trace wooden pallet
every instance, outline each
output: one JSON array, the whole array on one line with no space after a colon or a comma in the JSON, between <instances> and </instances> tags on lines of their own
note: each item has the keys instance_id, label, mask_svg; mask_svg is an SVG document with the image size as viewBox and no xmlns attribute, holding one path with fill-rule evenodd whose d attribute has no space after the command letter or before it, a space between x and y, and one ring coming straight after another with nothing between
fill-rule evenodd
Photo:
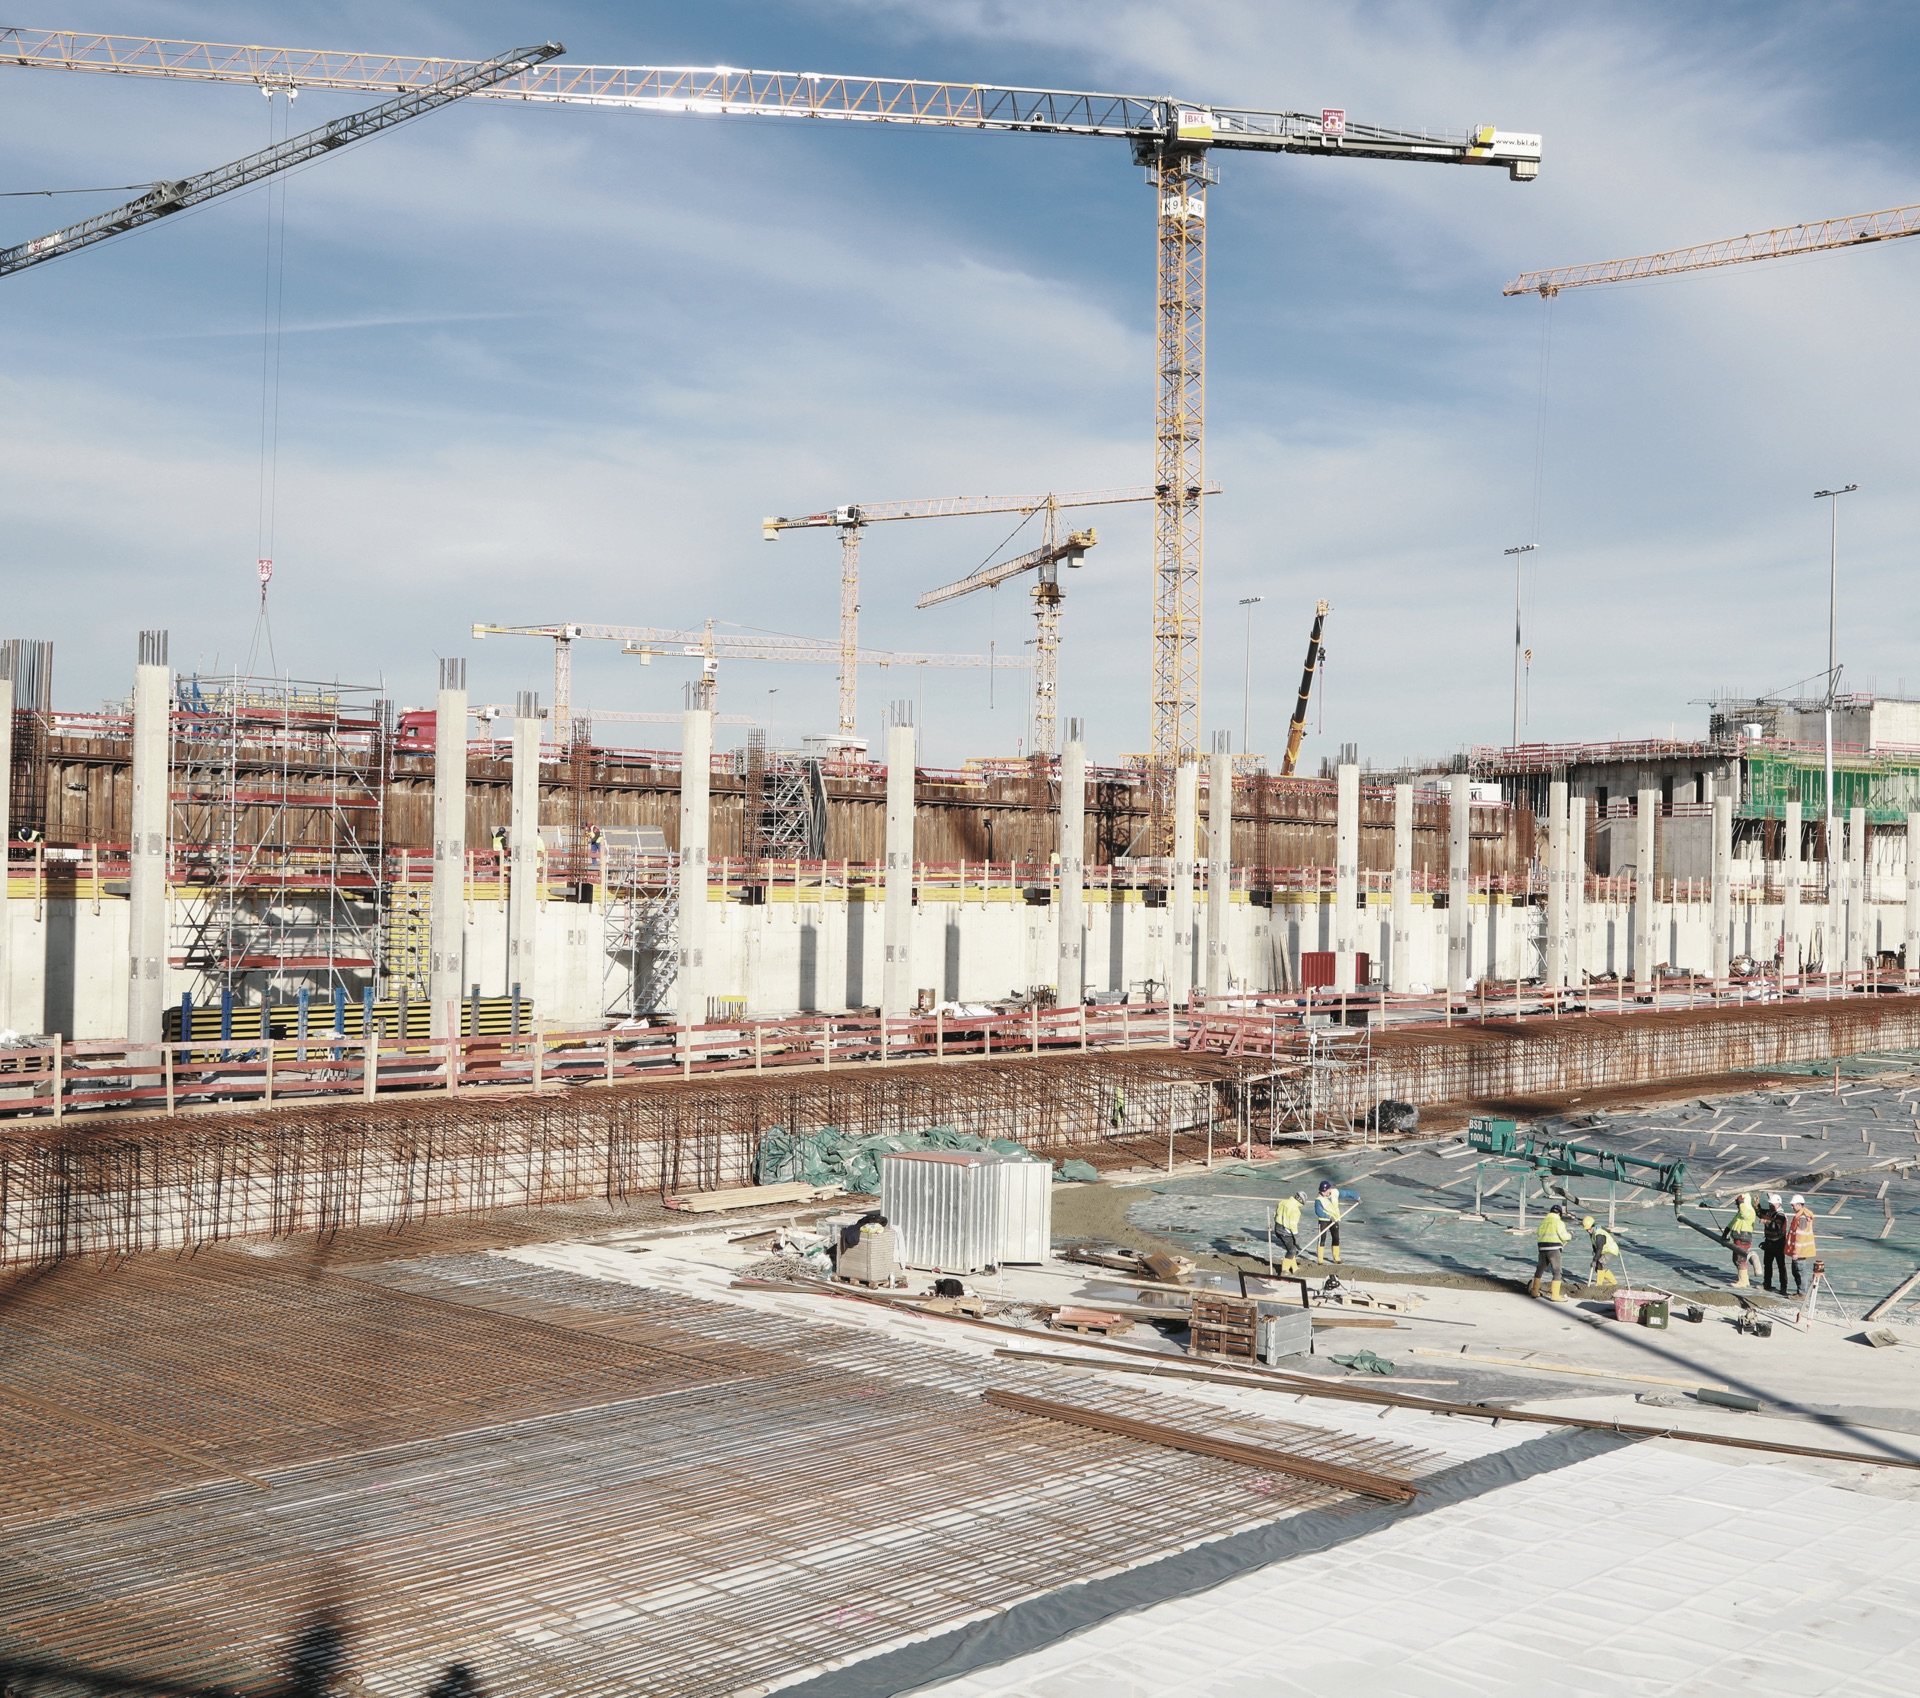
<instances>
[{"instance_id":1,"label":"wooden pallet","mask_svg":"<svg viewBox=\"0 0 1920 1698\"><path fill-rule=\"evenodd\" d=\"M1196 1291L1193 1295L1190 1318L1190 1353L1197 1355L1209 1355L1241 1360L1256 1360L1258 1356L1258 1303L1253 1299L1219 1293Z\"/></svg>"}]
</instances>

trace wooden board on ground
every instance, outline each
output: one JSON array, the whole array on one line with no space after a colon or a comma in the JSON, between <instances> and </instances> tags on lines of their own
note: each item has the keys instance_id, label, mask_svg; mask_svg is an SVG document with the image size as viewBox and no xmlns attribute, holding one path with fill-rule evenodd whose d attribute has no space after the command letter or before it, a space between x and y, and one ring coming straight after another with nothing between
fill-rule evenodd
<instances>
[{"instance_id":1,"label":"wooden board on ground","mask_svg":"<svg viewBox=\"0 0 1920 1698\"><path fill-rule=\"evenodd\" d=\"M695 1213L715 1213L748 1208L805 1203L841 1195L843 1188L836 1186L817 1186L798 1182L677 1195L663 1198L664 1205L669 1209Z\"/></svg>"}]
</instances>

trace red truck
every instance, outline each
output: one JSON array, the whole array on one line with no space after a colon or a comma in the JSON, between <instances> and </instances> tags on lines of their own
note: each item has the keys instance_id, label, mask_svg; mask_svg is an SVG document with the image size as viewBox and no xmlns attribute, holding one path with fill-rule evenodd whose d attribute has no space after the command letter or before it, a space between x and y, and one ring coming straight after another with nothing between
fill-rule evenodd
<instances>
[{"instance_id":1,"label":"red truck","mask_svg":"<svg viewBox=\"0 0 1920 1698\"><path fill-rule=\"evenodd\" d=\"M435 751L437 713L432 710L410 710L400 714L397 719L394 747L396 752L413 754L420 753L429 754Z\"/></svg>"}]
</instances>

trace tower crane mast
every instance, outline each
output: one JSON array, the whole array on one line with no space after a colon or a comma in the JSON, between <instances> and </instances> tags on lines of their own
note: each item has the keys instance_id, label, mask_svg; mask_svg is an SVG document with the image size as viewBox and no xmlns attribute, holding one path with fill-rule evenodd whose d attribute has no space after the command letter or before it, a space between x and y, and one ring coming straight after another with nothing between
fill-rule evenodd
<instances>
[{"instance_id":1,"label":"tower crane mast","mask_svg":"<svg viewBox=\"0 0 1920 1698\"><path fill-rule=\"evenodd\" d=\"M548 65L496 84L486 97L713 117L760 117L1107 138L1126 141L1154 191L1158 261L1152 715L1153 829L1161 849L1171 843L1171 770L1198 750L1203 552L1206 190L1217 180L1209 155L1220 150L1503 168L1516 181L1538 176L1541 137L1482 125L1454 130L1387 126L1352 121L1341 108L1307 112L1237 108L1156 96L751 69ZM449 60L210 44L62 32L0 31L0 62L69 70L263 84L383 90L434 81L449 70Z\"/></svg>"}]
</instances>

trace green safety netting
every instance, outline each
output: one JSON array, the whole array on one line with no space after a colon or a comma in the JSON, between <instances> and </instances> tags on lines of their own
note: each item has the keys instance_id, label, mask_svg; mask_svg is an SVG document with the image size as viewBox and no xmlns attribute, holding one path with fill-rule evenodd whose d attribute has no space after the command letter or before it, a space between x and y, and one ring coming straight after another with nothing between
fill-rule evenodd
<instances>
[{"instance_id":1,"label":"green safety netting","mask_svg":"<svg viewBox=\"0 0 1920 1698\"><path fill-rule=\"evenodd\" d=\"M818 1186L838 1185L851 1192L877 1196L880 1188L879 1161L883 1154L915 1151L942 1150L990 1152L1036 1159L1026 1147L1012 1140L983 1138L946 1126L934 1126L909 1134L855 1136L830 1126L810 1134L798 1134L781 1127L769 1129L762 1137L756 1172L758 1184L802 1182Z\"/></svg>"},{"instance_id":2,"label":"green safety netting","mask_svg":"<svg viewBox=\"0 0 1920 1698\"><path fill-rule=\"evenodd\" d=\"M1056 1182L1092 1183L1098 1180L1098 1172L1090 1163L1076 1158L1065 1161L1056 1172L1055 1177Z\"/></svg>"}]
</instances>

